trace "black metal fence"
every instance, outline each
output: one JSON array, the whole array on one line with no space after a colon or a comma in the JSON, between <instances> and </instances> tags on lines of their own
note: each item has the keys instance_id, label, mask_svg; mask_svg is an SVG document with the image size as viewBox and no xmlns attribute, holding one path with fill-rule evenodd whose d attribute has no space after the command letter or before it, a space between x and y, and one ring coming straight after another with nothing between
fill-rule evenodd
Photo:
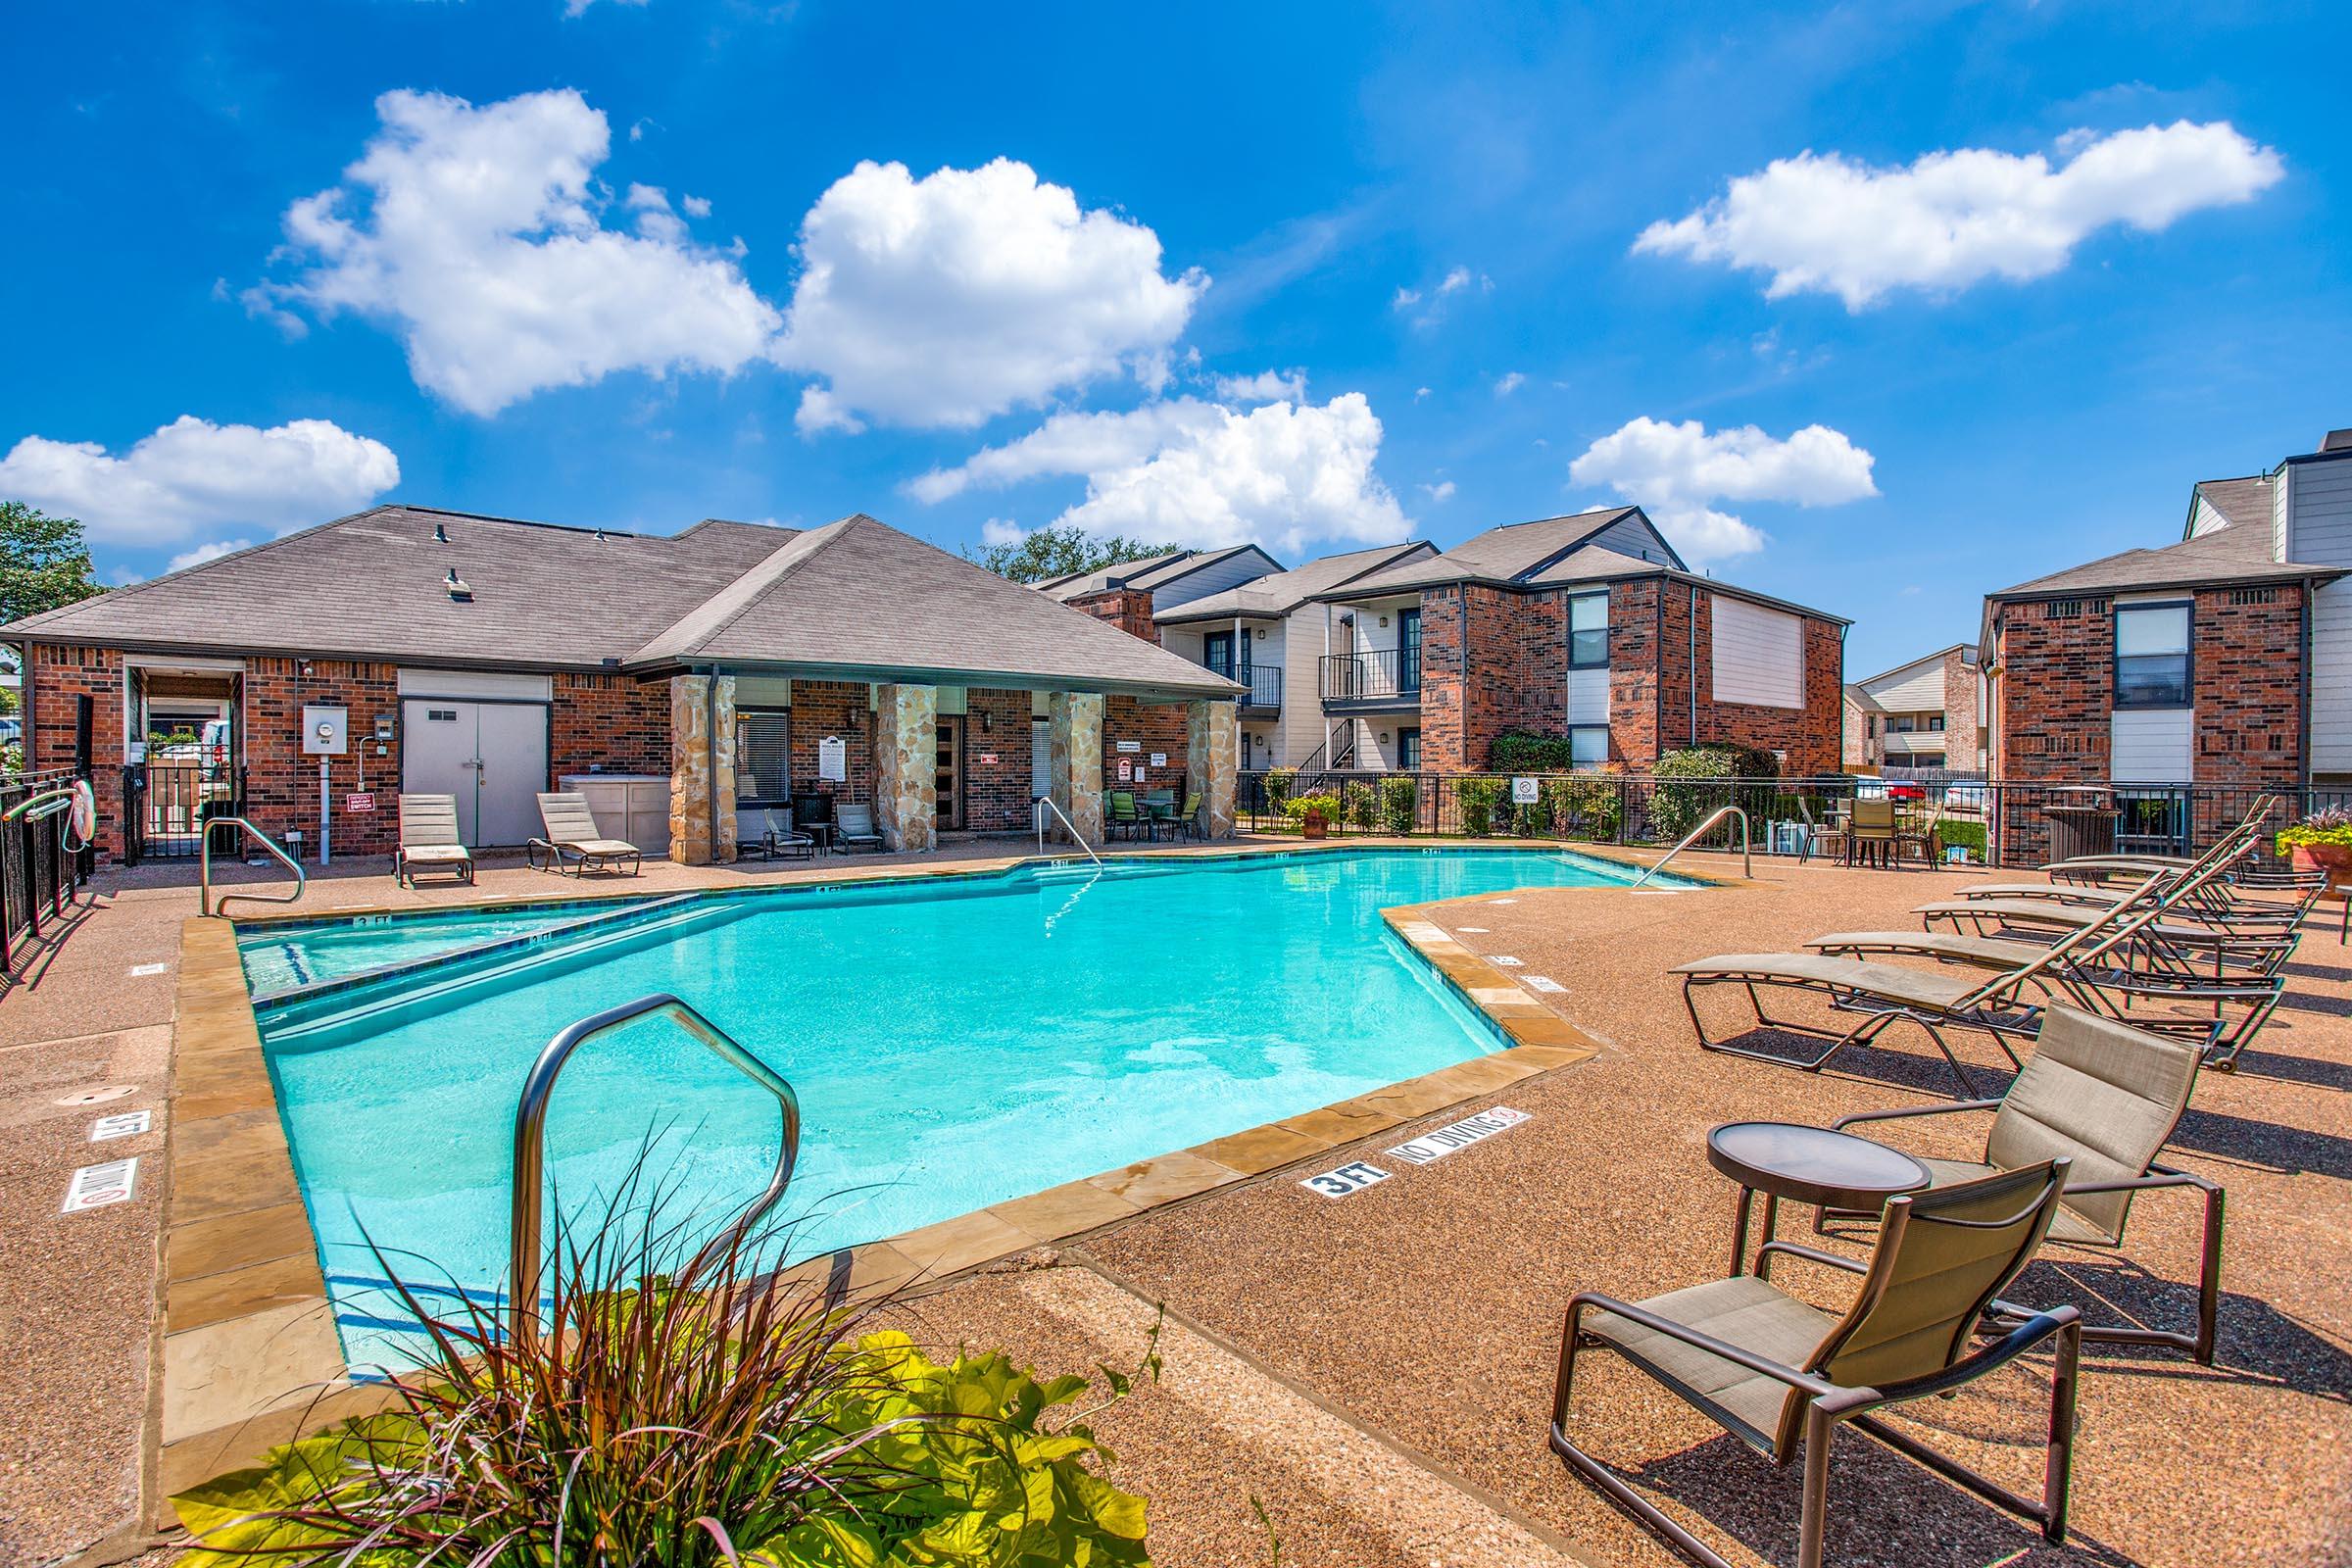
<instances>
[{"instance_id":1,"label":"black metal fence","mask_svg":"<svg viewBox=\"0 0 2352 1568\"><path fill-rule=\"evenodd\" d=\"M1672 845L1722 806L1738 806L1747 814L1757 853L1801 854L1856 797L1892 799L1905 833L1937 858L2018 868L2037 866L2063 855L2099 853L2196 854L2244 817L2266 794L2278 797L2271 822L2280 828L2322 807L2352 807L2352 791L2267 789L2262 785L2074 786L1838 775L1805 778L1672 778L1603 771L1528 775L1347 770L1305 774L1280 769L1244 773L1237 792L1237 811L1251 830L1297 829L1312 802L1332 835L1427 835L1656 846ZM1732 843L1735 831L1726 823L1719 842Z\"/></svg>"},{"instance_id":2,"label":"black metal fence","mask_svg":"<svg viewBox=\"0 0 2352 1568\"><path fill-rule=\"evenodd\" d=\"M66 916L75 890L86 882L95 864L95 851L72 838L70 812L58 808L59 803L40 799L74 783L75 774L62 771L0 778L0 974L14 974L21 948L39 937L44 925Z\"/></svg>"},{"instance_id":3,"label":"black metal fence","mask_svg":"<svg viewBox=\"0 0 2352 1568\"><path fill-rule=\"evenodd\" d=\"M182 759L167 758L123 766L122 773L123 808L123 860L133 866L148 858L197 858L206 825L214 818L242 814L245 798L245 769L190 757ZM232 829L222 828L214 846L216 855L235 849Z\"/></svg>"}]
</instances>

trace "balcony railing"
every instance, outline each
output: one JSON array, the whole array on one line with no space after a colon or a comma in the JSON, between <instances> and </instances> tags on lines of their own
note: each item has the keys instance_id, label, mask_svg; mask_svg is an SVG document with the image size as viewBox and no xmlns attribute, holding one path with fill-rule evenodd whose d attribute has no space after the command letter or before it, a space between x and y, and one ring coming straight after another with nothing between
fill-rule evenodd
<instances>
[{"instance_id":1,"label":"balcony railing","mask_svg":"<svg viewBox=\"0 0 2352 1568\"><path fill-rule=\"evenodd\" d=\"M1231 661L1211 659L1203 662L1206 669L1227 679L1236 680L1247 687L1249 693L1243 705L1254 709L1280 709L1282 700L1283 680L1283 666L1264 664L1244 664L1237 673Z\"/></svg>"},{"instance_id":2,"label":"balcony railing","mask_svg":"<svg viewBox=\"0 0 2352 1568\"><path fill-rule=\"evenodd\" d=\"M1346 655L1325 656L1320 660L1321 695L1326 702L1418 701L1421 684L1421 661L1418 650L1388 649Z\"/></svg>"}]
</instances>

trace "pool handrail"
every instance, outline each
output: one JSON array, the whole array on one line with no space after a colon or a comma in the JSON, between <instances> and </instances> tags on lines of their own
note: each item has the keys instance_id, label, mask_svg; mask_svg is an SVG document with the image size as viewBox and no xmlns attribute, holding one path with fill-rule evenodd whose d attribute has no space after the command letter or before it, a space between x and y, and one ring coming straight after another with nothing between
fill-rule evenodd
<instances>
[{"instance_id":1,"label":"pool handrail","mask_svg":"<svg viewBox=\"0 0 2352 1568\"><path fill-rule=\"evenodd\" d=\"M300 863L267 833L242 815L223 815L204 818L200 835L200 912L208 916L219 915L232 899L269 904L292 904L298 902L307 889L307 874ZM223 892L216 903L212 895L212 846L214 829L231 826L239 828L259 842L268 853L293 872L296 884L289 894Z\"/></svg>"},{"instance_id":2,"label":"pool handrail","mask_svg":"<svg viewBox=\"0 0 2352 1568\"><path fill-rule=\"evenodd\" d=\"M542 1188L544 1177L544 1130L550 1100L560 1074L572 1054L590 1039L641 1017L662 1012L778 1101L782 1131L781 1152L766 1189L704 1251L739 1241L783 1197L797 1160L801 1124L799 1101L790 1083L701 1012L674 995L659 992L580 1019L558 1033L535 1060L521 1091L515 1111L508 1300L511 1337L519 1344L536 1338L542 1258Z\"/></svg>"},{"instance_id":3,"label":"pool handrail","mask_svg":"<svg viewBox=\"0 0 2352 1568\"><path fill-rule=\"evenodd\" d=\"M1048 796L1035 797L1033 805L1033 818L1041 857L1045 852L1045 836L1046 818L1048 811L1060 820L1072 840L1099 868L1103 863L1060 807Z\"/></svg>"},{"instance_id":4,"label":"pool handrail","mask_svg":"<svg viewBox=\"0 0 2352 1568\"><path fill-rule=\"evenodd\" d=\"M1715 810L1642 874L1628 891L1638 890L1678 855L1727 816L1736 819L1739 825L1743 876L1752 878L1752 858L1748 817L1740 807L1727 805Z\"/></svg>"}]
</instances>

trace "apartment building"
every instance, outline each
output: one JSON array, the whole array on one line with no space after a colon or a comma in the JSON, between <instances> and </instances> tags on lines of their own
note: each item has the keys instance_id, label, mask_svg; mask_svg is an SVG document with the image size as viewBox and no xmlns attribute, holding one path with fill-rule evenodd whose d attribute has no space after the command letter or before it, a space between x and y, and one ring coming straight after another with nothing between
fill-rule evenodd
<instances>
[{"instance_id":1,"label":"apartment building","mask_svg":"<svg viewBox=\"0 0 2352 1568\"><path fill-rule=\"evenodd\" d=\"M1877 773L1886 768L1944 769L1959 772L1983 772L1985 762L1980 720L1980 676L1971 646L1956 643L1845 687L1843 756L1847 770Z\"/></svg>"}]
</instances>

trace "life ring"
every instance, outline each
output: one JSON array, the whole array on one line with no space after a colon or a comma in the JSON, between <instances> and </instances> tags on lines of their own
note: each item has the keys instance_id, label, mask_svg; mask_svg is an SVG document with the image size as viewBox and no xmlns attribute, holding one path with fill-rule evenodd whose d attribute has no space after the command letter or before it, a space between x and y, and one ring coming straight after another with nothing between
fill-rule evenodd
<instances>
[{"instance_id":1,"label":"life ring","mask_svg":"<svg viewBox=\"0 0 2352 1568\"><path fill-rule=\"evenodd\" d=\"M68 823L73 837L80 842L68 848L76 852L93 844L96 826L94 791L88 779L76 779L71 787L72 800L68 814Z\"/></svg>"}]
</instances>

